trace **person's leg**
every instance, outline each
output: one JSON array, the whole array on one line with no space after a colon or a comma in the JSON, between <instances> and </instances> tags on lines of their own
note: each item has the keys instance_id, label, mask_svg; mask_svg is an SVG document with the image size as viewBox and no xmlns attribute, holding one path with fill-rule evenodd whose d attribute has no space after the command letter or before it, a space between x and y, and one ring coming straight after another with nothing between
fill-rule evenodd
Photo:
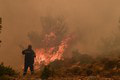
<instances>
[{"instance_id":1,"label":"person's leg","mask_svg":"<svg viewBox=\"0 0 120 80\"><path fill-rule=\"evenodd\" d=\"M28 68L28 65L26 63L24 66L24 71L23 76L25 76L27 72Z\"/></svg>"},{"instance_id":2,"label":"person's leg","mask_svg":"<svg viewBox=\"0 0 120 80\"><path fill-rule=\"evenodd\" d=\"M30 66L31 74L34 74L34 67L32 63Z\"/></svg>"}]
</instances>

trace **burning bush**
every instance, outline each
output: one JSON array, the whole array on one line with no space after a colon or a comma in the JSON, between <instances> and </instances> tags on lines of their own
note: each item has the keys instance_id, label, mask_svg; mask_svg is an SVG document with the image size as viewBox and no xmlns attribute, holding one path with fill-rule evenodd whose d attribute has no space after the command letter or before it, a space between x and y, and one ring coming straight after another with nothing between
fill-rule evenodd
<instances>
[{"instance_id":1,"label":"burning bush","mask_svg":"<svg viewBox=\"0 0 120 80\"><path fill-rule=\"evenodd\" d=\"M67 30L68 30L63 17L60 17L54 18L50 16L46 17L43 17L41 18L42 30L41 34L39 35L36 33L32 33L28 34L29 39L30 37L31 42L36 48L36 57L35 64L38 65L37 67L42 64L47 65L56 60L62 60L63 58L63 54L66 50L71 39L71 38L70 34L66 34L68 33Z\"/></svg>"}]
</instances>

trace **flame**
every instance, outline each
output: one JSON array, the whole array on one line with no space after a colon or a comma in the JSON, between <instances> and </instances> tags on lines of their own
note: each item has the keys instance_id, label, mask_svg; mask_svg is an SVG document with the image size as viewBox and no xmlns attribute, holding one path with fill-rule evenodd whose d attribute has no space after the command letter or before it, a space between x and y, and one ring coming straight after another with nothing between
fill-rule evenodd
<instances>
[{"instance_id":1,"label":"flame","mask_svg":"<svg viewBox=\"0 0 120 80\"><path fill-rule=\"evenodd\" d=\"M66 47L67 48L69 40L72 39L70 37L66 37L66 38L62 40L58 46L45 48L36 49L35 51L36 53L36 57L35 61L36 67L38 67L43 64L46 65L47 65L56 60L63 60L63 55L65 51ZM54 41L56 39L56 35L52 32L48 35L46 35L44 41L45 41L45 45L48 44L51 39Z\"/></svg>"}]
</instances>

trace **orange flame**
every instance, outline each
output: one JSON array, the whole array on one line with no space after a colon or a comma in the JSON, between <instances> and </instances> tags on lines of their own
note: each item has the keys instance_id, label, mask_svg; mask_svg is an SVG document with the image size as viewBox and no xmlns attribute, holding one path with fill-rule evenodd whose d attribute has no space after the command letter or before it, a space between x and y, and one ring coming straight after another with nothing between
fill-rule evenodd
<instances>
[{"instance_id":1,"label":"orange flame","mask_svg":"<svg viewBox=\"0 0 120 80\"><path fill-rule=\"evenodd\" d=\"M61 41L60 45L57 46L57 47L53 47L45 49L44 48L38 49L36 49L36 56L35 63L37 66L38 67L42 64L47 65L56 60L63 60L62 55L63 57L63 53L64 53L66 48L67 48L69 40L70 40L70 37L69 37L65 38L65 39ZM52 39L55 39L56 37L54 33L50 33L50 35L46 35L47 40L48 42L50 38L51 39L52 36ZM57 48L57 50L55 49Z\"/></svg>"}]
</instances>

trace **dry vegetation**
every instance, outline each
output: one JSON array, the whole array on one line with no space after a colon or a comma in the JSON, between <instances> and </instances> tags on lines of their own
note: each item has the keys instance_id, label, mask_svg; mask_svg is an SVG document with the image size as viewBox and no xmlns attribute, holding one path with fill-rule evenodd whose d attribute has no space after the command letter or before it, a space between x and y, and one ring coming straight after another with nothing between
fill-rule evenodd
<instances>
[{"instance_id":1,"label":"dry vegetation","mask_svg":"<svg viewBox=\"0 0 120 80\"><path fill-rule=\"evenodd\" d=\"M8 66L7 67L3 65L5 64L1 63L0 66L0 80L13 80L15 77L16 79L19 73L11 68L12 67Z\"/></svg>"},{"instance_id":2,"label":"dry vegetation","mask_svg":"<svg viewBox=\"0 0 120 80\"><path fill-rule=\"evenodd\" d=\"M16 73L12 68L8 67L4 67L4 66L2 63L0 66L0 80L29 80L27 79L32 80L42 80L40 79L45 80L120 80L120 57L112 58L103 57L101 58L102 57L93 58L90 56L86 54L81 54L77 51L73 51L74 55L73 57L69 59L65 59L60 61L55 61L48 65L43 68L43 70L40 70L35 73L36 74L31 76L29 73L26 77L22 78L21 77L17 78L15 77L17 77Z\"/></svg>"},{"instance_id":3,"label":"dry vegetation","mask_svg":"<svg viewBox=\"0 0 120 80\"><path fill-rule=\"evenodd\" d=\"M73 60L76 59L76 56L73 56L74 59L71 59L63 61L56 61L45 67L43 71L41 76L43 79L54 80L80 80L78 79L85 80L120 80L120 57L116 58L105 58L105 57L97 59L95 57L93 60L93 58L89 56L90 57L85 57L89 55L84 55L83 53L83 55L79 53L79 55L77 54L79 58L78 60Z\"/></svg>"},{"instance_id":4,"label":"dry vegetation","mask_svg":"<svg viewBox=\"0 0 120 80\"><path fill-rule=\"evenodd\" d=\"M99 55L95 58L87 54L81 54L78 49L72 52L72 57L70 58L64 58L64 60L56 60L43 68L39 68L41 69L39 71L38 69L34 76L28 75L23 78L20 77L14 80L42 80L40 79L45 80L120 80L120 35L120 29L119 32L113 36L108 39L103 39L102 41L103 45L100 47L99 47L101 50L101 55ZM57 46L62 39L63 39L66 34L67 31L66 30L64 21L60 18L56 19L52 19L48 17L49 18L43 18L42 24L43 28L43 31L41 35L39 35L36 33L30 33L28 36L36 48L46 47L47 46L48 48L52 46ZM15 77L16 73L12 68L8 67L5 67L2 63L0 66L0 80L12 80L14 79L10 77ZM52 31L56 34L58 38L56 41L50 42L50 44L53 43L53 45L44 45L42 41L43 37L43 35L50 33ZM38 44L41 42L41 45Z\"/></svg>"}]
</instances>

